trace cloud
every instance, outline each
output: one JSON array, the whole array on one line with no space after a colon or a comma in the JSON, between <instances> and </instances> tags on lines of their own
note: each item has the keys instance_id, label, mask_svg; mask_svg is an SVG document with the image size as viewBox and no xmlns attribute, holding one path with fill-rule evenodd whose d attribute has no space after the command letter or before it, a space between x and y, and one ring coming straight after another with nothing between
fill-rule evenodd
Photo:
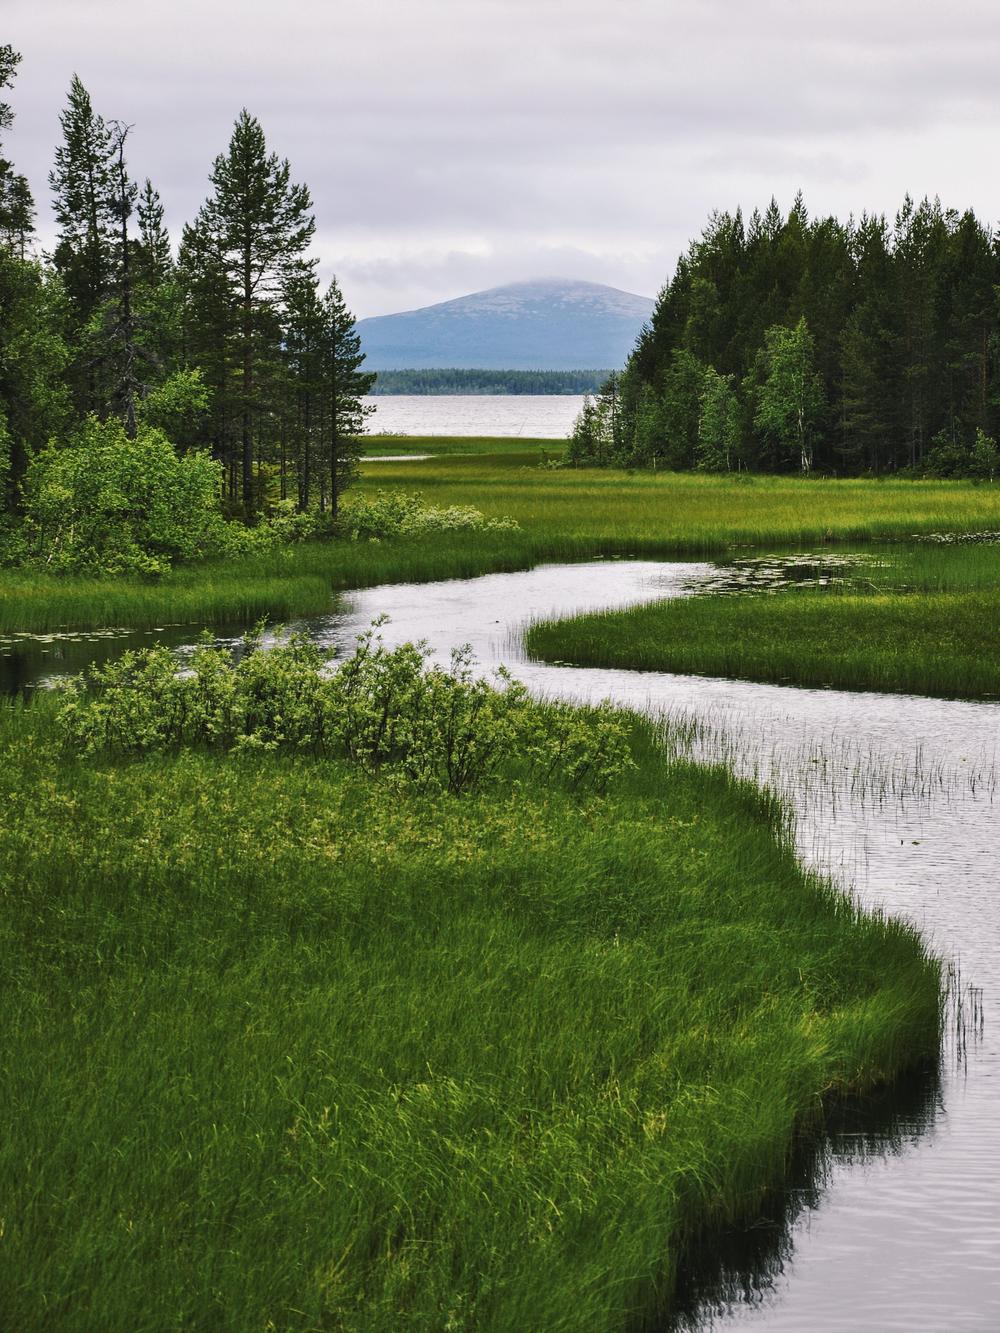
<instances>
[{"instance_id":1,"label":"cloud","mask_svg":"<svg viewBox=\"0 0 1000 1333\"><path fill-rule=\"evenodd\" d=\"M260 118L271 142L313 190L325 271L336 269L359 314L373 314L508 279L560 271L653 292L712 208L765 204L773 192L787 204L801 184L813 212L894 211L904 190L935 193L988 217L1000 216L1000 187L983 168L1000 127L1000 25L988 0L958 0L948 10L924 0L839 0L622 0L614 7L591 0L370 0L355 6L323 0L177 0L169 5L123 6L115 0L6 0L5 35L25 56L13 97L19 120L9 148L42 202L69 76L78 71L102 113L135 123L132 170L158 184L175 234L204 198L211 159L225 146L234 116L244 104Z\"/></svg>"}]
</instances>

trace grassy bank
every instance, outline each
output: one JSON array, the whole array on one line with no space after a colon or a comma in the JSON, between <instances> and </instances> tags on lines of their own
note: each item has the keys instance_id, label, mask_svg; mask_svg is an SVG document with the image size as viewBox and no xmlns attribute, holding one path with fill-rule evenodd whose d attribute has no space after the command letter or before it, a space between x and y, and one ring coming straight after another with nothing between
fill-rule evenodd
<instances>
[{"instance_id":1,"label":"grassy bank","mask_svg":"<svg viewBox=\"0 0 1000 1333\"><path fill-rule=\"evenodd\" d=\"M596 666L691 673L787 684L913 693L952 698L1000 698L1000 546L927 547L890 558L882 567L865 570L865 580L827 589L789 589L766 595L720 595L682 599L532 626L526 638L530 651L540 658Z\"/></svg>"},{"instance_id":2,"label":"grassy bank","mask_svg":"<svg viewBox=\"0 0 1000 1333\"><path fill-rule=\"evenodd\" d=\"M526 568L544 559L581 559L590 553L589 544L571 539L547 539L522 533L437 533L426 538L380 542L301 543L257 559L179 567L155 583L129 578L103 579L47 576L32 572L0 571L0 632L119 626L145 628L170 623L252 623L262 617L283 621L326 612L336 591L385 583L467 577L489 572Z\"/></svg>"},{"instance_id":3,"label":"grassy bank","mask_svg":"<svg viewBox=\"0 0 1000 1333\"><path fill-rule=\"evenodd\" d=\"M785 1169L792 1135L833 1088L868 1085L936 1047L939 976L908 927L863 915L798 867L769 800L720 773L673 766L637 732L638 769L607 796L579 800L537 783L461 798L416 795L333 762L188 754L127 763L67 758L54 744L50 702L0 708L0 764L7 812L0 831L5 1013L0 1035L9 1127L1 1145L0 1307L10 1328L106 1329L581 1330L619 1329L667 1298L678 1253L698 1226L746 1215Z\"/></svg>"},{"instance_id":4,"label":"grassy bank","mask_svg":"<svg viewBox=\"0 0 1000 1333\"><path fill-rule=\"evenodd\" d=\"M523 531L504 534L441 534L411 542L313 544L279 552L266 559L177 569L155 585L132 579L95 580L0 571L0 632L127 625L142 628L169 622L251 622L263 615L285 620L326 610L331 591L380 583L469 576L497 570L525 568L541 561L582 559L605 555L711 554L742 546L901 539L917 532L948 530L958 532L1000 528L1000 487L941 482L805 481L795 478L733 478L675 474L658 476L539 468L537 452L477 454L469 451L418 462L370 464L364 468L361 491L390 487L420 491L434 505L471 504L493 516L514 516ZM408 441L447 449L454 441Z\"/></svg>"},{"instance_id":5,"label":"grassy bank","mask_svg":"<svg viewBox=\"0 0 1000 1333\"><path fill-rule=\"evenodd\" d=\"M425 436L380 434L366 437L364 454L377 457L381 455L431 454L437 457L448 457L454 455L517 455L537 463L542 456L552 459L562 458L567 444L564 440L547 438L460 436Z\"/></svg>"},{"instance_id":6,"label":"grassy bank","mask_svg":"<svg viewBox=\"0 0 1000 1333\"><path fill-rule=\"evenodd\" d=\"M433 504L472 503L491 515L512 514L529 534L567 536L590 544L595 551L713 553L737 546L780 545L799 546L833 542L869 542L905 539L920 532L1000 530L1000 487L963 482L843 480L680 474L632 474L600 469L554 469L538 467L535 456L517 455L436 457L417 463L371 465L365 472L365 486L390 485L421 490Z\"/></svg>"}]
</instances>

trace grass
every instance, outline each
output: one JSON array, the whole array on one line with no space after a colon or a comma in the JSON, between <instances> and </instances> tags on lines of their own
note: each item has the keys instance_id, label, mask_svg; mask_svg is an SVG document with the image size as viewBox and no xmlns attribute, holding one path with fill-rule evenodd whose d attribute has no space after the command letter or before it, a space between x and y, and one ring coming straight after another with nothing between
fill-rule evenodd
<instances>
[{"instance_id":1,"label":"grass","mask_svg":"<svg viewBox=\"0 0 1000 1333\"><path fill-rule=\"evenodd\" d=\"M384 583L466 577L493 571L521 569L548 558L578 558L588 553L585 543L548 541L518 533L440 533L431 540L400 540L382 543L303 543L255 560L215 562L177 568L155 583L137 579L57 577L22 571L0 571L0 632L119 626L146 628L169 623L252 623L262 617L282 621L329 611L334 592Z\"/></svg>"},{"instance_id":2,"label":"grass","mask_svg":"<svg viewBox=\"0 0 1000 1333\"><path fill-rule=\"evenodd\" d=\"M0 572L0 632L127 625L142 628L169 622L251 622L264 615L281 620L325 611L332 591L384 582L411 582L531 567L541 561L620 555L714 554L740 546L898 540L931 531L965 532L1000 528L1000 488L953 482L891 482L712 477L691 474L637 475L599 470L553 470L537 466L537 453L497 452L508 441L460 441L493 452L452 454L420 462L370 464L364 471L361 489L392 487L421 491L432 504L472 504L493 516L512 515L523 525L520 534L437 535L432 541L367 544L331 543L282 551L265 560L180 568L156 584L124 579L55 578L12 571ZM405 439L422 453L432 443L444 451L456 441Z\"/></svg>"},{"instance_id":3,"label":"grass","mask_svg":"<svg viewBox=\"0 0 1000 1333\"><path fill-rule=\"evenodd\" d=\"M720 772L676 764L636 729L637 770L609 795L581 800L532 781L466 798L420 795L331 762L271 757L222 758L194 752L127 763L69 757L56 745L51 700L0 706L2 965L7 984L0 1048L9 1125L0 1145L0 1305L7 1328L279 1330L622 1330L667 1305L684 1245L710 1227L749 1216L786 1171L794 1130L816 1123L822 1099L838 1089L869 1087L937 1048L940 976L909 926L865 914L798 866L775 802Z\"/></svg>"},{"instance_id":4,"label":"grass","mask_svg":"<svg viewBox=\"0 0 1000 1333\"><path fill-rule=\"evenodd\" d=\"M424 436L379 434L365 437L365 455L433 454L436 458L456 455L519 455L531 463L537 463L542 456L549 459L560 459L565 451L565 440L551 438L456 436Z\"/></svg>"},{"instance_id":5,"label":"grass","mask_svg":"<svg viewBox=\"0 0 1000 1333\"><path fill-rule=\"evenodd\" d=\"M536 657L585 665L689 673L787 684L912 693L951 698L984 699L1000 698L1000 546L980 545L945 547L927 545L890 558L884 566L865 570L865 581L823 589L786 589L773 594L697 596L535 625L528 631L527 646Z\"/></svg>"},{"instance_id":6,"label":"grass","mask_svg":"<svg viewBox=\"0 0 1000 1333\"><path fill-rule=\"evenodd\" d=\"M438 457L415 463L374 465L366 471L365 484L420 489L430 502L474 504L491 515L512 514L529 535L572 540L588 545L592 554L714 554L739 546L862 543L905 540L918 533L1000 530L1000 487L963 482L850 480L637 473L597 469L548 469L518 454Z\"/></svg>"}]
</instances>

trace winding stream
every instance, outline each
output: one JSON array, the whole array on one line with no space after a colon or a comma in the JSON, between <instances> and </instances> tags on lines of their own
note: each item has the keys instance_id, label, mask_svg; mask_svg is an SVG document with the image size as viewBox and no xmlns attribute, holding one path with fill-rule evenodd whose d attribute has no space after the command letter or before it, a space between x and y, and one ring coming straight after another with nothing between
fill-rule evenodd
<instances>
[{"instance_id":1,"label":"winding stream","mask_svg":"<svg viewBox=\"0 0 1000 1333\"><path fill-rule=\"evenodd\" d=\"M1000 1042L982 1014L1000 991L1000 898L994 797L999 779L1000 704L783 687L678 675L543 665L526 659L519 631L532 620L694 593L718 580L719 568L707 562L599 561L429 584L383 586L343 596L332 613L305 623L319 642L346 648L376 615L389 615L381 634L389 644L425 638L445 661L452 647L469 642L483 671L505 662L536 693L593 703L605 699L664 718L673 741L698 758L726 760L736 771L780 790L795 811L798 851L805 861L835 876L865 903L911 919L957 970L951 1038L940 1071L895 1094L892 1101L838 1127L824 1148L803 1163L772 1223L754 1237L734 1237L730 1268L693 1281L691 1328L751 1327L813 1333L849 1330L946 1333L1000 1328ZM178 645L192 642L192 627L166 627L145 635L19 637L0 642L0 686L15 690L155 638Z\"/></svg>"}]
</instances>

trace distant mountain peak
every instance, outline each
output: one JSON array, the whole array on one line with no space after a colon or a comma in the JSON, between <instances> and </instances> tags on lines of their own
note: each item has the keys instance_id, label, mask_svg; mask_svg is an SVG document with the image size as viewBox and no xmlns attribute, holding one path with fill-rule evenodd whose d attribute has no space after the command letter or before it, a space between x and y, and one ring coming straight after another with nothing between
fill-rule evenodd
<instances>
[{"instance_id":1,"label":"distant mountain peak","mask_svg":"<svg viewBox=\"0 0 1000 1333\"><path fill-rule=\"evenodd\" d=\"M491 288L418 309L359 321L358 326L369 367L376 370L437 367L499 369L585 369L621 366L654 306L652 299L593 282L552 277L525 280Z\"/></svg>"}]
</instances>

